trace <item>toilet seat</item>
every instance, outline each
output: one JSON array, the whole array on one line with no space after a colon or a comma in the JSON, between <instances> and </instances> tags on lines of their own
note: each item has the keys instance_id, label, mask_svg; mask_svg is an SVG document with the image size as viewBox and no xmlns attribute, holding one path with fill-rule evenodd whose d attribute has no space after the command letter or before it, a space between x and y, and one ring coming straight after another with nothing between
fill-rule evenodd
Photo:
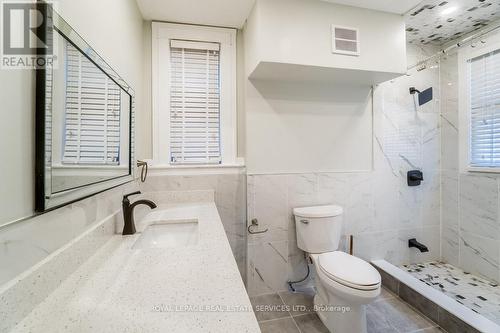
<instances>
[{"instance_id":1,"label":"toilet seat","mask_svg":"<svg viewBox=\"0 0 500 333\"><path fill-rule=\"evenodd\" d=\"M333 251L335 252L322 253L317 258L319 268L326 278L330 279L340 284L350 288L362 291L372 291L380 288L381 281L381 277L379 273L375 268L365 261L361 259L340 251Z\"/></svg>"}]
</instances>

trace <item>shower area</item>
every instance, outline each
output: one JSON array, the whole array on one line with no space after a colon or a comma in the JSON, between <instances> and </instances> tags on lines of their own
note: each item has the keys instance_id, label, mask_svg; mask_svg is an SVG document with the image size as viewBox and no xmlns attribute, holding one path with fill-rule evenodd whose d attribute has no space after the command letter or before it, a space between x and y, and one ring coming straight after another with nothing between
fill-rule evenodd
<instances>
[{"instance_id":1,"label":"shower area","mask_svg":"<svg viewBox=\"0 0 500 333\"><path fill-rule=\"evenodd\" d=\"M500 218L499 201L500 175L495 167L499 164L500 133L496 127L500 118L500 40L499 3L484 1L449 1L457 11L445 21L439 2L428 1L424 6L409 14L407 21L410 69L407 76L383 84L378 88L380 108L375 107L375 129L377 130L377 109L381 111L379 132L375 133L376 143L382 154L382 163L375 162L375 173L386 165L400 181L398 189L398 244L393 244L388 237L376 256L384 259L371 261L380 269L385 285L437 323L441 316L451 316L452 320L460 323L458 331L500 332ZM405 186L406 174L411 168L423 171L423 183L419 186ZM413 105L409 105L404 91L409 89ZM361 249L358 255L374 258L370 253ZM433 97L429 102L429 92L421 91L432 87ZM433 8L438 8L437 17L432 14ZM445 31L436 34L436 27ZM461 25L454 25L453 21L461 21Z\"/></svg>"}]
</instances>

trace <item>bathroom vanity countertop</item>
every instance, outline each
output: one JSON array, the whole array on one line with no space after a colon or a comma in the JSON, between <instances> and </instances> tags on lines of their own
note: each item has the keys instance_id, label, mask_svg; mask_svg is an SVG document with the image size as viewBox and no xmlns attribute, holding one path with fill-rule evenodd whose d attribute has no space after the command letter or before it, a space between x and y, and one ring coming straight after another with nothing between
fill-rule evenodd
<instances>
[{"instance_id":1,"label":"bathroom vanity countertop","mask_svg":"<svg viewBox=\"0 0 500 333\"><path fill-rule=\"evenodd\" d=\"M137 226L139 230L151 222L168 219L198 219L199 227L198 243L190 247L175 248L134 249L133 245L141 234L130 236L114 236L15 327L13 332L181 332L261 332L258 325L214 202L161 207L151 212Z\"/></svg>"}]
</instances>

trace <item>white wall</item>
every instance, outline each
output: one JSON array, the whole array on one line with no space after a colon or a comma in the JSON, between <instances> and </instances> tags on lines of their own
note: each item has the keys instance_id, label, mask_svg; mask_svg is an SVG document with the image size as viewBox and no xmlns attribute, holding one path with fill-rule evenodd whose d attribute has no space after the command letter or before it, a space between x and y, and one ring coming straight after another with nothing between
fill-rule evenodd
<instances>
[{"instance_id":1,"label":"white wall","mask_svg":"<svg viewBox=\"0 0 500 333\"><path fill-rule=\"evenodd\" d=\"M244 35L242 30L238 30L237 35L237 106L237 157L246 157L246 143L245 139L246 127L245 100L245 84L246 80L245 73L245 48Z\"/></svg>"},{"instance_id":2,"label":"white wall","mask_svg":"<svg viewBox=\"0 0 500 333\"><path fill-rule=\"evenodd\" d=\"M34 98L35 92L34 74L30 71L22 70L0 70L0 100L2 104L0 111L0 152L1 156L0 171L2 178L0 189L0 224L20 218L32 215L34 208L34 131L35 127L34 116L35 102Z\"/></svg>"},{"instance_id":3,"label":"white wall","mask_svg":"<svg viewBox=\"0 0 500 333\"><path fill-rule=\"evenodd\" d=\"M141 123L136 125L136 131L141 138L142 144L140 158L149 159L153 158L152 111L152 33L152 26L151 21L144 21L143 26L144 56L144 68L143 79L144 101L143 108L141 111Z\"/></svg>"},{"instance_id":4,"label":"white wall","mask_svg":"<svg viewBox=\"0 0 500 333\"><path fill-rule=\"evenodd\" d=\"M0 128L0 151L2 158L0 165L0 173L4 178L0 187L0 225L10 221L32 215L34 207L34 134L35 93L34 72L26 70L0 70L0 101L2 102ZM135 0L89 0L83 1L61 0L56 3L61 16L134 88L136 95L136 110L137 128L142 129L145 121L144 112L143 71L144 57L143 34L143 21ZM143 147L149 143L145 137L146 133L141 132L145 134L136 136L137 158L143 157L147 150Z\"/></svg>"},{"instance_id":5,"label":"white wall","mask_svg":"<svg viewBox=\"0 0 500 333\"><path fill-rule=\"evenodd\" d=\"M320 1L302 0L258 0L247 24L252 29L251 33L252 37L247 41L252 48L252 52L247 59L247 71L254 70L257 61L278 62L284 62L293 64L354 69L385 72L405 73L406 69L405 25L403 16L399 15L328 3ZM359 57L341 55L332 53L331 30L331 24L359 29L360 47L361 53Z\"/></svg>"},{"instance_id":6,"label":"white wall","mask_svg":"<svg viewBox=\"0 0 500 333\"><path fill-rule=\"evenodd\" d=\"M246 160L249 174L260 173L293 173L372 170L372 102L370 88L349 88L320 85L290 84L265 81L246 81Z\"/></svg>"}]
</instances>

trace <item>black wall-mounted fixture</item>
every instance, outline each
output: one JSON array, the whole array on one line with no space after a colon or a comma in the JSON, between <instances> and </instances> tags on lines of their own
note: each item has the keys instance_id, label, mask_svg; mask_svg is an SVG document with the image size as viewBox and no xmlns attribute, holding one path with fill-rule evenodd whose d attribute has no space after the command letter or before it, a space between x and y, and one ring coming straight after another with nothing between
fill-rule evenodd
<instances>
[{"instance_id":1,"label":"black wall-mounted fixture","mask_svg":"<svg viewBox=\"0 0 500 333\"><path fill-rule=\"evenodd\" d=\"M429 252L429 251L428 247L420 243L415 239L417 238L413 238L408 240L408 244L409 248L417 248L420 252L424 253L425 252Z\"/></svg>"},{"instance_id":2,"label":"black wall-mounted fixture","mask_svg":"<svg viewBox=\"0 0 500 333\"><path fill-rule=\"evenodd\" d=\"M410 94L414 95L416 92L418 95L419 106L421 106L425 104L433 99L433 89L432 87L422 91L417 90L415 87L410 87L409 90Z\"/></svg>"},{"instance_id":3,"label":"black wall-mounted fixture","mask_svg":"<svg viewBox=\"0 0 500 333\"><path fill-rule=\"evenodd\" d=\"M412 170L407 172L407 180L408 186L419 186L424 179L423 180L423 175L422 171L418 170Z\"/></svg>"},{"instance_id":4,"label":"black wall-mounted fixture","mask_svg":"<svg viewBox=\"0 0 500 333\"><path fill-rule=\"evenodd\" d=\"M415 93L419 93L421 92L414 87L410 87L409 90L410 94L414 95Z\"/></svg>"}]
</instances>

